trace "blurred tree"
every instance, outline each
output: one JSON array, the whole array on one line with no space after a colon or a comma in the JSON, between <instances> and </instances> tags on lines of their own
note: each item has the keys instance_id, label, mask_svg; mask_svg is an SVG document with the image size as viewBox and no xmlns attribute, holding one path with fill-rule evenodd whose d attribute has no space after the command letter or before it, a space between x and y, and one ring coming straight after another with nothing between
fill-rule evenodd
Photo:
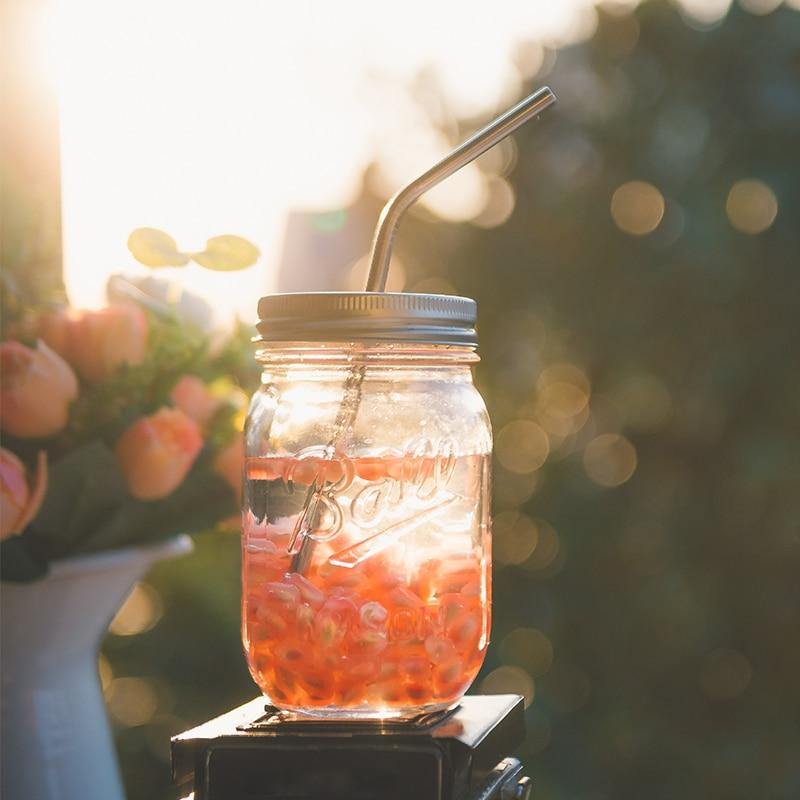
<instances>
[{"instance_id":1,"label":"blurred tree","mask_svg":"<svg viewBox=\"0 0 800 800\"><path fill-rule=\"evenodd\" d=\"M800 14L786 8L758 17L735 7L718 28L694 29L666 2L647 2L632 15L600 10L599 26L591 41L559 51L547 79L560 97L559 107L540 124L517 134L518 158L509 179L516 196L514 211L501 228L431 226L418 222L402 237L404 262L422 266L410 282L430 280L429 265L440 265L439 277L478 301L483 360L478 371L497 434L496 511L497 555L493 646L484 673L492 689L535 686L524 758L530 765L541 798L787 798L800 796L800 733L793 722L800 700L800 584L800 456L798 343L800 226ZM542 520L533 554L518 544L530 538L519 514ZM542 431L548 434L549 460L534 472Z\"/></svg>"},{"instance_id":2,"label":"blurred tree","mask_svg":"<svg viewBox=\"0 0 800 800\"><path fill-rule=\"evenodd\" d=\"M478 299L482 342L479 376L496 429L496 572L493 646L476 689L521 690L529 696L528 740L520 752L535 779L537 800L797 798L800 794L800 736L795 719L800 702L800 491L798 324L800 229L800 14L785 7L760 16L735 8L718 28L695 30L667 0L651 0L632 13L599 11L599 27L590 41L547 55L530 88L547 80L560 96L558 110L516 136L518 157L492 162L492 198L478 225L444 225L422 215L407 221L397 243L411 290L456 291ZM137 636L110 636L106 648L108 678L140 677L158 701L146 718L115 709L130 798L170 797L167 735L221 712L255 693L238 646L237 539L203 537L193 558L160 566L150 581L164 607L158 624Z\"/></svg>"}]
</instances>

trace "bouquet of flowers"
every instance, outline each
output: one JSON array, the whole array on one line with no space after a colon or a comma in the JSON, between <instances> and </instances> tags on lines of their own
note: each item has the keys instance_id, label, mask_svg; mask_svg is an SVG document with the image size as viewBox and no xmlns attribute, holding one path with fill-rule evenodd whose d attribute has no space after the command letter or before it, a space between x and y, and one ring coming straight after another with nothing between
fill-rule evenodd
<instances>
[{"instance_id":1,"label":"bouquet of flowers","mask_svg":"<svg viewBox=\"0 0 800 800\"><path fill-rule=\"evenodd\" d=\"M7 323L0 346L0 428L4 437L0 451L0 555L3 580L30 581L45 575L50 561L77 554L150 542L181 533L208 530L231 518L236 511L243 459L243 422L246 411L245 386L255 378L247 350L248 331L241 324L221 342L188 318L183 308L156 296L159 282L149 278L136 284L116 277L109 284L109 306L98 311L78 311L68 307L24 309Z\"/></svg>"}]
</instances>

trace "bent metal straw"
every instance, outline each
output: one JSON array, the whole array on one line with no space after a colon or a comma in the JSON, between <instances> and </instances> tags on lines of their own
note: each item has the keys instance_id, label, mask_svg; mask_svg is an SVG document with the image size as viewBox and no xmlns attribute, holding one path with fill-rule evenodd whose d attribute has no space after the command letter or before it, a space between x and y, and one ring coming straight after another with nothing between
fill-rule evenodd
<instances>
[{"instance_id":1,"label":"bent metal straw","mask_svg":"<svg viewBox=\"0 0 800 800\"><path fill-rule=\"evenodd\" d=\"M549 87L542 87L495 119L456 148L441 160L397 192L387 203L380 214L373 241L370 267L366 288L366 292L384 292L391 260L393 240L399 224L406 211L423 194L494 146L556 102L556 96ZM316 477L307 491L305 502L292 531L289 551L292 555L291 572L304 573L314 543L309 534L313 533L324 495L332 490L333 483ZM343 387L343 397L334 426L334 433L325 449L325 458L331 459L338 450L347 431L352 425L357 415L366 366L356 363L352 367ZM356 562L343 558L341 565L346 566Z\"/></svg>"}]
</instances>

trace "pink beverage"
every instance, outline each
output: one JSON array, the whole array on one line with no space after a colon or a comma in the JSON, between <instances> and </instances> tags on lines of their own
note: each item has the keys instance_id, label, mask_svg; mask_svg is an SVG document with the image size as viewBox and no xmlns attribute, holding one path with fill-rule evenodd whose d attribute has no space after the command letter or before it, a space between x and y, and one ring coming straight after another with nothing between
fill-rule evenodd
<instances>
[{"instance_id":1,"label":"pink beverage","mask_svg":"<svg viewBox=\"0 0 800 800\"><path fill-rule=\"evenodd\" d=\"M259 300L258 359L263 366L260 390L252 398L245 434L247 459L243 515L243 639L253 678L276 706L298 712L337 718L372 716L406 717L453 704L462 696L480 668L489 639L491 596L489 519L491 428L485 406L473 382L472 367L477 361L476 302L461 296L385 292L393 239L401 217L417 198L556 102L552 90L544 87L506 111L393 196L382 211L374 238L365 292L310 292L267 295Z\"/></svg>"},{"instance_id":2,"label":"pink beverage","mask_svg":"<svg viewBox=\"0 0 800 800\"><path fill-rule=\"evenodd\" d=\"M243 643L253 679L274 705L294 712L334 718L407 717L455 704L479 671L489 642L491 603L491 557L489 503L491 432L485 406L473 383L475 302L465 298L376 292L275 295L261 299L262 383L251 402L246 429L246 463L243 499Z\"/></svg>"},{"instance_id":3,"label":"pink beverage","mask_svg":"<svg viewBox=\"0 0 800 800\"><path fill-rule=\"evenodd\" d=\"M247 465L247 492L251 510L247 517L243 575L244 640L251 672L264 693L283 707L302 710L331 707L350 710L448 707L464 693L481 667L488 641L491 583L484 545L488 533L481 521L482 488L486 480L487 460L484 456L437 455L322 459L311 452L295 458L249 458ZM297 512L314 481L324 489L313 538L308 538L302 573L292 570L292 554L304 546L291 542L299 521Z\"/></svg>"}]
</instances>

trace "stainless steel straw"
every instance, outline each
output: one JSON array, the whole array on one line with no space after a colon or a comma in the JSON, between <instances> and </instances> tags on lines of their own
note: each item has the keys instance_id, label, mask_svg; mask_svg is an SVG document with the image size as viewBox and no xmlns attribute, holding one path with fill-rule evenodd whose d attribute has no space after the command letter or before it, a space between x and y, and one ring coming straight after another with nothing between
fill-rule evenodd
<instances>
[{"instance_id":1,"label":"stainless steel straw","mask_svg":"<svg viewBox=\"0 0 800 800\"><path fill-rule=\"evenodd\" d=\"M488 150L557 101L550 87L543 87L517 104L474 134L440 161L395 194L384 207L379 218L373 241L370 268L366 288L366 292L381 292L385 290L391 258L392 245L397 228L404 213L420 196ZM294 526L288 551L292 554L290 571L304 573L311 557L313 541L309 535L313 533L321 498L332 484L323 480L320 484L315 478L308 490L303 508ZM366 368L364 364L354 364L349 372L331 440L326 447L326 458L333 458L347 431L354 423L360 402L362 385Z\"/></svg>"},{"instance_id":2,"label":"stainless steel straw","mask_svg":"<svg viewBox=\"0 0 800 800\"><path fill-rule=\"evenodd\" d=\"M556 97L550 88L545 86L538 90L498 117L460 145L440 161L395 194L384 207L379 218L373 241L370 268L366 288L367 292L380 292L385 290L390 262L393 239L402 216L421 195L490 149L515 131L521 126L556 102Z\"/></svg>"}]
</instances>

